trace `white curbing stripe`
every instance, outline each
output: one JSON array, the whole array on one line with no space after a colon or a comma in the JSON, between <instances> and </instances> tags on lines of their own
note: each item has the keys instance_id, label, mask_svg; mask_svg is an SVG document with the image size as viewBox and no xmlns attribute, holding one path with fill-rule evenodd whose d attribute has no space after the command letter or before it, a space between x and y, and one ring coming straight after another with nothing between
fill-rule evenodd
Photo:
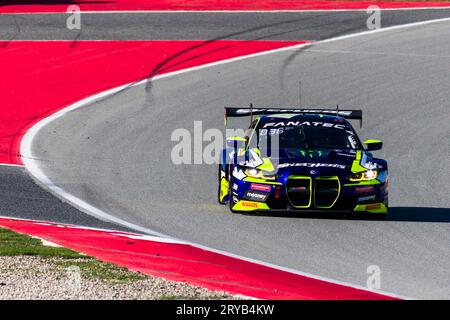
<instances>
[{"instance_id":1,"label":"white curbing stripe","mask_svg":"<svg viewBox=\"0 0 450 320\"><path fill-rule=\"evenodd\" d=\"M394 294L381 291L373 291L361 286L322 277L260 261L244 257L227 252L188 242L133 224L116 217L97 208L57 186L43 173L34 159L32 151L32 143L34 138L43 127L55 120L63 116L69 112L82 107L88 104L114 94L128 87L141 85L149 81L153 81L215 66L256 57L276 53L298 49L312 44L306 43L258 53L224 60L195 67L189 68L160 75L152 78L139 81L120 86L86 98L75 103L59 111L48 117L41 120L26 132L21 142L20 149L23 161L30 174L34 178L47 189L58 197L70 203L84 212L105 221L109 221L152 236L156 236L191 245L195 247L227 256L262 265L276 269L320 280L345 286L378 293L403 299L409 299L409 298ZM408 24L357 33L319 41L313 44L326 43L393 30L408 28L448 21L450 21L450 18L446 18Z\"/></svg>"},{"instance_id":2,"label":"white curbing stripe","mask_svg":"<svg viewBox=\"0 0 450 320\"><path fill-rule=\"evenodd\" d=\"M16 164L0 163L0 168L1 166L10 167L24 167L24 165Z\"/></svg>"}]
</instances>

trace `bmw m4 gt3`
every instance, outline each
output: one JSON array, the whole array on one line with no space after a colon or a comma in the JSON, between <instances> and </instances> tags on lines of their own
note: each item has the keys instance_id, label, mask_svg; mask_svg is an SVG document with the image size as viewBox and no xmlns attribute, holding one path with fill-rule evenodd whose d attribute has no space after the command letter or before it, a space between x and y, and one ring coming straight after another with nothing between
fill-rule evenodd
<instances>
[{"instance_id":1,"label":"bmw m4 gt3","mask_svg":"<svg viewBox=\"0 0 450 320\"><path fill-rule=\"evenodd\" d=\"M384 216L388 213L388 168L385 160L374 157L372 151L381 149L383 143L378 140L367 140L362 144L356 132L348 120L356 119L362 122L362 110L324 110L257 108L225 108L225 124L230 117L251 117L249 128L244 136L227 137L227 147L222 152L218 176L218 201L222 204L229 204L231 212L275 211L342 212L359 214L368 213Z\"/></svg>"}]
</instances>

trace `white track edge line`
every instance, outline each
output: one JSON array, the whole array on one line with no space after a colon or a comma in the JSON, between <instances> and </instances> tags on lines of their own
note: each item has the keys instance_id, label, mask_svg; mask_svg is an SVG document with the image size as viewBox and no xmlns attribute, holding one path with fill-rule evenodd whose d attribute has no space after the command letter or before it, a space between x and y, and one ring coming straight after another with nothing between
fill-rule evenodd
<instances>
[{"instance_id":1,"label":"white track edge line","mask_svg":"<svg viewBox=\"0 0 450 320\"><path fill-rule=\"evenodd\" d=\"M98 100L118 92L130 86L135 86L145 83L150 80L146 79L141 81L120 86L83 99L41 120L27 131L22 140L20 146L21 153L24 164L30 175L40 182L45 188L60 197L79 208L84 212L93 216L151 235L177 240L176 238L130 223L105 212L74 196L57 186L39 169L38 165L34 162L31 145L34 138L41 128L71 111ZM332 283L367 291L386 295L403 299L410 299L409 297L387 292L373 290L357 285L311 274L265 262L237 255L224 251L211 248L199 244L188 242L184 242L195 247L227 256L296 274ZM210 67L223 64L269 54L298 49L298 48L311 45L311 43L306 43L244 56L220 61L186 69L165 74L149 79L152 81ZM450 18L444 18L396 26L342 36L316 42L315 44L332 42L355 37L387 31L413 27L448 21L450 21Z\"/></svg>"},{"instance_id":2,"label":"white track edge line","mask_svg":"<svg viewBox=\"0 0 450 320\"><path fill-rule=\"evenodd\" d=\"M1 166L8 167L24 167L24 165L17 164L1 163L0 164L0 168Z\"/></svg>"}]
</instances>

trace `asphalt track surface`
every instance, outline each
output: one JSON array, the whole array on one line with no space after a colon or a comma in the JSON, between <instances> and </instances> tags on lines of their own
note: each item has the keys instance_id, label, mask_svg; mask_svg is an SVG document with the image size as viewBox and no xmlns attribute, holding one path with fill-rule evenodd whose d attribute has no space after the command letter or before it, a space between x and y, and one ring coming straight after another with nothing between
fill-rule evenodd
<instances>
[{"instance_id":1,"label":"asphalt track surface","mask_svg":"<svg viewBox=\"0 0 450 320\"><path fill-rule=\"evenodd\" d=\"M302 40L320 40L354 32L367 30L366 22L368 15L365 11L351 11L345 12L261 13L248 12L244 13L115 13L91 13L81 14L81 30L69 30L66 26L67 14L0 14L0 38L4 40L153 40L183 40L239 39ZM428 9L424 10L384 11L381 16L381 23L383 27L441 18L450 17L450 9Z\"/></svg>"},{"instance_id":2,"label":"asphalt track surface","mask_svg":"<svg viewBox=\"0 0 450 320\"><path fill-rule=\"evenodd\" d=\"M85 226L97 228L125 231L131 231L130 229L91 217L73 207L66 202L56 198L50 193L37 185L29 176L24 168L19 166L0 166L0 190L1 196L0 201L1 215L11 217L23 219L29 219L45 221L54 221L59 223L80 225L80 221Z\"/></svg>"},{"instance_id":3,"label":"asphalt track surface","mask_svg":"<svg viewBox=\"0 0 450 320\"><path fill-rule=\"evenodd\" d=\"M360 285L366 284L368 266L377 264L382 270L382 290L417 298L450 298L450 206L448 177L450 170L446 163L450 157L449 94L448 76L450 69L450 21L421 26L382 32L249 59L213 67L154 81L125 90L106 99L74 111L44 127L34 140L33 151L39 166L56 185L101 209L132 223L179 238L237 254L314 274ZM223 105L246 105L250 102L265 105L298 105L298 79L303 81L303 105L313 106L338 104L342 106L361 107L364 112L364 127L361 138L379 138L385 141L384 151L377 153L389 161L391 181L390 202L392 213L386 221L327 216L303 216L235 215L216 203L217 181L217 167L212 165L173 165L170 156L174 143L170 141L171 133L178 128L193 130L194 121L201 120L204 128L223 128Z\"/></svg>"}]
</instances>

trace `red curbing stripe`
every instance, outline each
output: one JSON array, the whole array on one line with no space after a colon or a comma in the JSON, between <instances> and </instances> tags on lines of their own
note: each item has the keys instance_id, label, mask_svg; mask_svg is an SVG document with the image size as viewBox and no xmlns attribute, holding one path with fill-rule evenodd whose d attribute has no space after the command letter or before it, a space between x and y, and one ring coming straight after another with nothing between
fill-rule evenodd
<instances>
[{"instance_id":1,"label":"red curbing stripe","mask_svg":"<svg viewBox=\"0 0 450 320\"><path fill-rule=\"evenodd\" d=\"M112 263L153 276L184 282L214 290L226 291L232 294L262 299L307 300L313 299L328 300L390 300L396 298L377 293L296 274L202 249L189 244L175 242L168 239L161 239L129 233L92 229L66 225L25 220L17 220L5 218L0 218L0 226L16 231L41 238L96 258L103 261Z\"/></svg>"},{"instance_id":2,"label":"red curbing stripe","mask_svg":"<svg viewBox=\"0 0 450 320\"><path fill-rule=\"evenodd\" d=\"M429 8L450 7L450 2L428 1L376 1L302 0L202 0L191 1L193 0L99 0L94 2L90 0L79 0L74 3L83 11L167 11L286 11L339 10L365 10L371 5L376 5L383 9L424 8ZM0 13L59 13L66 12L70 3L56 4L43 4L36 0L31 0L24 4L16 0L6 0L2 7L0 7Z\"/></svg>"},{"instance_id":3,"label":"red curbing stripe","mask_svg":"<svg viewBox=\"0 0 450 320\"><path fill-rule=\"evenodd\" d=\"M40 120L84 98L103 91L145 78L228 59L291 46L308 42L309 41L257 41L235 40L206 41L198 40L158 40L144 41L0 41L0 90L2 97L0 108L0 163L22 164L19 152L21 139L27 130Z\"/></svg>"}]
</instances>

